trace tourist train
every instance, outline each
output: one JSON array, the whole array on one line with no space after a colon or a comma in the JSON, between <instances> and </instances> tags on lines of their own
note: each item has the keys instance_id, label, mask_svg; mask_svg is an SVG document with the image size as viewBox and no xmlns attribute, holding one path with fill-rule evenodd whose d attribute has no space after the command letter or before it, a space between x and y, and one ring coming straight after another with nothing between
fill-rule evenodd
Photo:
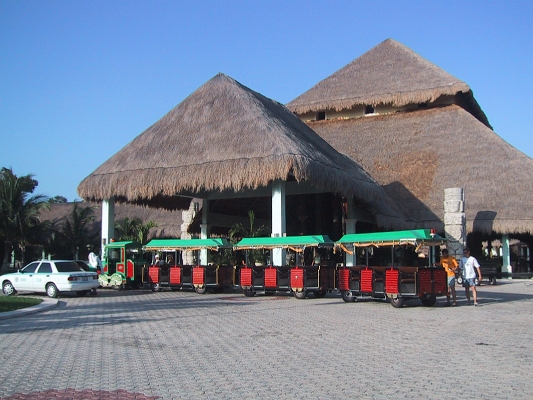
<instances>
[{"instance_id":1,"label":"tourist train","mask_svg":"<svg viewBox=\"0 0 533 400\"><path fill-rule=\"evenodd\" d=\"M445 296L447 292L447 278L444 270L436 265L436 253L447 241L430 229L352 234L347 234L337 241L333 241L325 235L244 238L234 245L224 238L179 240L175 239L154 239L145 245L129 241L112 242L105 246L100 280L101 286L119 289L127 287L150 288L154 291L188 289L204 294L208 291L219 292L240 287L246 297L258 294L272 295L285 293L292 294L299 300L311 296L319 298L330 292L340 293L342 300L348 303L364 297L387 300L395 307L402 307L407 299L420 299L423 305L432 306L438 296ZM287 261L283 265L271 265L275 251ZM210 262L202 266L199 260L205 260L208 253Z\"/></svg>"}]
</instances>

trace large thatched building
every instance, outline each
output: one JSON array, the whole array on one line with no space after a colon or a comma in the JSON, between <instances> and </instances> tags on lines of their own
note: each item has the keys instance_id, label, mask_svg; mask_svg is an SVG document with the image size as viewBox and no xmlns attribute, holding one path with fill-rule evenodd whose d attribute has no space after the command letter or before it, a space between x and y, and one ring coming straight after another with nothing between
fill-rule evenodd
<instances>
[{"instance_id":1,"label":"large thatched building","mask_svg":"<svg viewBox=\"0 0 533 400\"><path fill-rule=\"evenodd\" d=\"M405 214L420 227L434 227L443 232L444 188L465 188L466 231L486 236L507 235L529 236L533 229L533 209L530 204L533 193L533 160L501 139L493 130L468 85L435 66L398 42L388 39L342 68L287 104L288 108L295 113L331 145L357 162L377 180L391 197L397 200Z\"/></svg>"}]
</instances>

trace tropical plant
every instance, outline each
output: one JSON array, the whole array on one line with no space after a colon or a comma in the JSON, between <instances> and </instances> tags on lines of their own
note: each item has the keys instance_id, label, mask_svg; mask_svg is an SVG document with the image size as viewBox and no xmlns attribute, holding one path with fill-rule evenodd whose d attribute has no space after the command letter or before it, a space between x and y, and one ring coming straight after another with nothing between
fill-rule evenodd
<instances>
[{"instance_id":1,"label":"tropical plant","mask_svg":"<svg viewBox=\"0 0 533 400\"><path fill-rule=\"evenodd\" d=\"M269 236L270 230L264 225L262 225L256 229L254 226L255 224L255 214L253 210L249 210L248 213L249 220L249 224L250 225L246 226L241 223L234 224L230 229L228 233L229 238L230 242L234 244L241 240L242 238L247 237L254 237ZM260 250L248 250L248 261L251 265L256 262L266 262L267 255L264 251Z\"/></svg>"},{"instance_id":2,"label":"tropical plant","mask_svg":"<svg viewBox=\"0 0 533 400\"><path fill-rule=\"evenodd\" d=\"M119 241L124 241L126 240L135 241L142 244L146 244L148 241L148 236L150 229L158 226L156 222L151 220L144 224L140 218L131 218L126 217L122 222L117 222L115 225L115 229L116 235Z\"/></svg>"},{"instance_id":3,"label":"tropical plant","mask_svg":"<svg viewBox=\"0 0 533 400\"><path fill-rule=\"evenodd\" d=\"M45 227L41 222L39 218L39 214L42 209L48 207L48 197L43 195L31 195L34 191L38 184L31 174L19 177L16 176L11 168L2 168L0 171L0 242L3 242L4 251L3 264L9 263L9 257L14 246L18 246L22 252L21 258L24 265L24 250L27 245L32 244L38 244L38 239L42 237Z\"/></svg>"}]
</instances>

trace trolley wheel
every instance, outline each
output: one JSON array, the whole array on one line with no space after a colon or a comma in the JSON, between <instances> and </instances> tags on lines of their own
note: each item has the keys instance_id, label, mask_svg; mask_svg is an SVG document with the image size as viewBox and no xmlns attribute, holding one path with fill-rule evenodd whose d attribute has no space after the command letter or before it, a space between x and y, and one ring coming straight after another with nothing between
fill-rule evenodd
<instances>
[{"instance_id":1,"label":"trolley wheel","mask_svg":"<svg viewBox=\"0 0 533 400\"><path fill-rule=\"evenodd\" d=\"M244 296L249 297L254 297L255 295L255 291L254 291L250 289L243 291L244 295Z\"/></svg>"},{"instance_id":2,"label":"trolley wheel","mask_svg":"<svg viewBox=\"0 0 533 400\"><path fill-rule=\"evenodd\" d=\"M421 301L424 306L429 307L433 306L435 304L436 300L436 296L432 295L426 295L422 297L421 296Z\"/></svg>"},{"instance_id":3,"label":"trolley wheel","mask_svg":"<svg viewBox=\"0 0 533 400\"><path fill-rule=\"evenodd\" d=\"M463 282L463 278L462 277L458 277L456 281L457 281L458 284L462 284Z\"/></svg>"},{"instance_id":4,"label":"trolley wheel","mask_svg":"<svg viewBox=\"0 0 533 400\"><path fill-rule=\"evenodd\" d=\"M160 292L162 289L160 284L158 283L154 283L156 284L152 284L151 289L154 292Z\"/></svg>"},{"instance_id":5,"label":"trolley wheel","mask_svg":"<svg viewBox=\"0 0 533 400\"><path fill-rule=\"evenodd\" d=\"M314 291L313 293L316 298L322 298L326 296L327 292L328 291L324 289L320 289L322 290Z\"/></svg>"},{"instance_id":6,"label":"trolley wheel","mask_svg":"<svg viewBox=\"0 0 533 400\"><path fill-rule=\"evenodd\" d=\"M348 290L344 291L343 290L341 294L343 301L348 302L354 302L355 300L355 296L354 296L352 291Z\"/></svg>"},{"instance_id":7,"label":"trolley wheel","mask_svg":"<svg viewBox=\"0 0 533 400\"><path fill-rule=\"evenodd\" d=\"M405 302L405 298L401 297L390 297L389 300L391 305L395 308L402 308Z\"/></svg>"},{"instance_id":8,"label":"trolley wheel","mask_svg":"<svg viewBox=\"0 0 533 400\"><path fill-rule=\"evenodd\" d=\"M196 293L201 294L205 294L207 290L206 286L204 285L202 286L196 286L195 289Z\"/></svg>"},{"instance_id":9,"label":"trolley wheel","mask_svg":"<svg viewBox=\"0 0 533 400\"><path fill-rule=\"evenodd\" d=\"M294 291L294 297L297 299L305 299L305 298L307 294L306 290L301 290L303 291Z\"/></svg>"},{"instance_id":10,"label":"trolley wheel","mask_svg":"<svg viewBox=\"0 0 533 400\"><path fill-rule=\"evenodd\" d=\"M121 290L122 288L122 276L118 274L113 274L110 279L110 284L114 290Z\"/></svg>"}]
</instances>

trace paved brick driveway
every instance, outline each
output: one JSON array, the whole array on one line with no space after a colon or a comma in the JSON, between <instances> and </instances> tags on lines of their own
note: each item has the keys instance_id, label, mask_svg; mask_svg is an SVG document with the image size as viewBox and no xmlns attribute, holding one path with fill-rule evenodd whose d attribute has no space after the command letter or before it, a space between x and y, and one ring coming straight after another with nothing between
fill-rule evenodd
<instances>
[{"instance_id":1,"label":"paved brick driveway","mask_svg":"<svg viewBox=\"0 0 533 400\"><path fill-rule=\"evenodd\" d=\"M459 291L460 307L443 307L444 299L439 299L435 307L425 308L416 300L397 310L387 303L376 301L345 303L335 293L321 299L297 300L289 296L247 298L238 293L198 295L192 292L165 292L100 290L97 297L62 297L57 308L41 313L0 321L0 399L154 399L233 399L252 398L333 399L358 398L381 399L415 398L522 399L533 393L533 280L515 281L479 288L481 307L465 306L464 291Z\"/></svg>"}]
</instances>

